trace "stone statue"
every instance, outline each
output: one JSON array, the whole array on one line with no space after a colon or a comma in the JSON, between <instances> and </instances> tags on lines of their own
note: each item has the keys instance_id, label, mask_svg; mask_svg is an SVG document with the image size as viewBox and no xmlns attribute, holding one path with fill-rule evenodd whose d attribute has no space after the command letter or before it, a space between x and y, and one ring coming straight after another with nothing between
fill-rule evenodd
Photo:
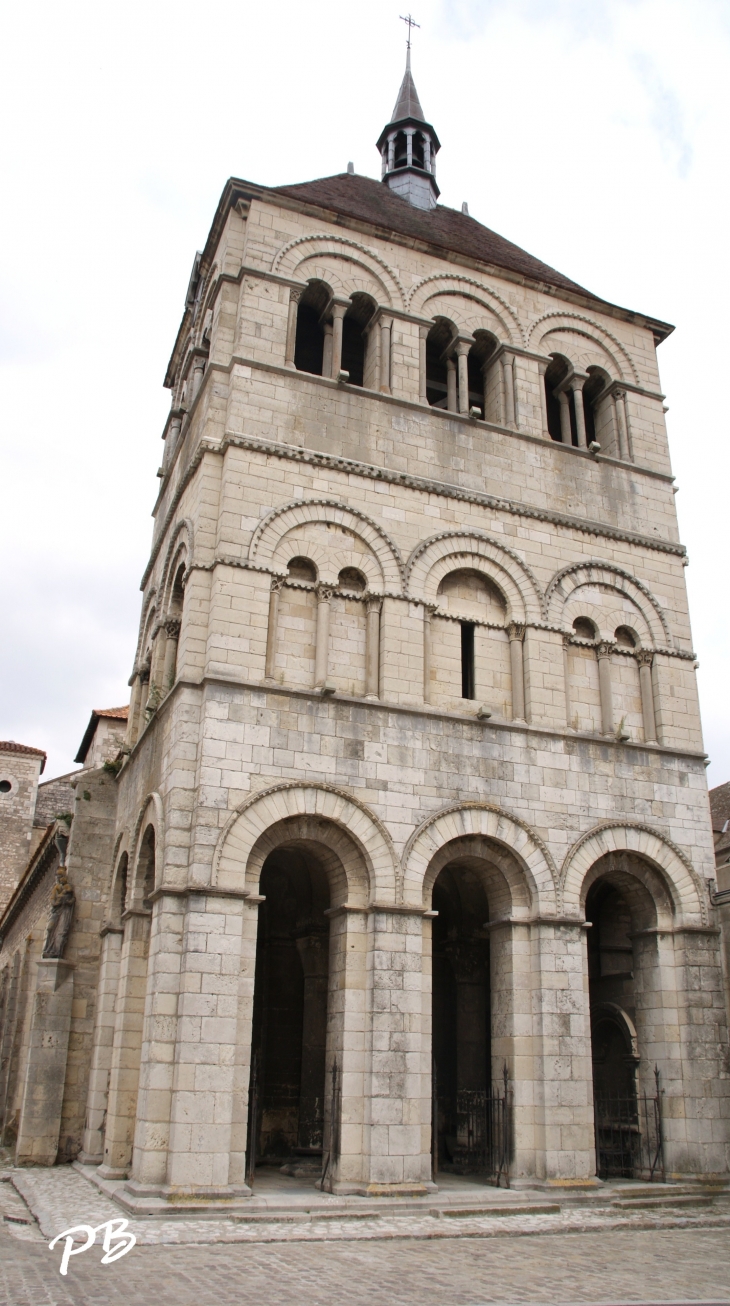
<instances>
[{"instance_id":1,"label":"stone statue","mask_svg":"<svg viewBox=\"0 0 730 1306\"><path fill-rule=\"evenodd\" d=\"M56 879L52 892L48 923L42 955L43 959L61 959L68 939L75 906L75 893L67 878L65 863L65 856L69 838L60 832L55 839L61 855L61 861L57 870Z\"/></svg>"}]
</instances>

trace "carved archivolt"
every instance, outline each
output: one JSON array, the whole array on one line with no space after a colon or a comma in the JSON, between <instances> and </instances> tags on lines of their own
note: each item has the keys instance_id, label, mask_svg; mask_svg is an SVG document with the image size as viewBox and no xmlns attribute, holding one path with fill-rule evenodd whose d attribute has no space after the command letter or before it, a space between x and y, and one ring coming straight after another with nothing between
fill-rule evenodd
<instances>
[{"instance_id":1,"label":"carved archivolt","mask_svg":"<svg viewBox=\"0 0 730 1306\"><path fill-rule=\"evenodd\" d=\"M160 609L162 613L166 612L169 606L172 587L180 560L184 559L186 563L186 571L189 570L193 557L194 529L192 521L188 519L182 519L175 526L171 534L162 571L159 590L161 596Z\"/></svg>"},{"instance_id":2,"label":"carved archivolt","mask_svg":"<svg viewBox=\"0 0 730 1306\"><path fill-rule=\"evenodd\" d=\"M309 819L307 837L328 847L338 856L348 877L348 903L365 908L370 900L398 902L400 884L398 861L390 836L385 828L369 809L342 790L329 785L284 782L252 796L238 808L220 835L213 859L212 882L218 888L256 893L263 858L260 854L262 838L275 827L280 827L283 836L271 844L303 837L300 827L293 836L288 824ZM360 870L353 862L348 869L348 858L340 852L339 832L344 832L359 853ZM363 882L362 867L366 874Z\"/></svg>"},{"instance_id":3,"label":"carved archivolt","mask_svg":"<svg viewBox=\"0 0 730 1306\"><path fill-rule=\"evenodd\" d=\"M591 341L599 347L602 353L610 359L618 379L625 380L632 379L637 386L640 381L639 374L625 346L605 328L583 314L567 312L552 312L544 315L533 324L528 334L527 343L539 353L551 353L550 343L545 343L547 335L560 331L570 333L579 338Z\"/></svg>"},{"instance_id":4,"label":"carved archivolt","mask_svg":"<svg viewBox=\"0 0 730 1306\"><path fill-rule=\"evenodd\" d=\"M354 265L359 263L384 286L390 306L406 309L406 294L397 274L377 253L363 244L349 238L323 233L300 236L289 242L278 251L273 260L270 270L283 276L293 277L299 275L298 269L304 261L317 257L325 259L329 255L336 259L346 259ZM370 289L366 286L362 287L355 285L354 289ZM329 279L324 272L323 279Z\"/></svg>"},{"instance_id":5,"label":"carved archivolt","mask_svg":"<svg viewBox=\"0 0 730 1306\"><path fill-rule=\"evenodd\" d=\"M568 600L580 586L601 586L615 590L625 595L638 608L646 622L655 646L673 647L672 637L665 613L658 601L647 587L635 577L618 567L600 560L590 560L585 562L572 564L560 570L551 580L546 591L547 620L557 625L563 624L563 610Z\"/></svg>"},{"instance_id":6,"label":"carved archivolt","mask_svg":"<svg viewBox=\"0 0 730 1306\"><path fill-rule=\"evenodd\" d=\"M445 846L457 840L477 836L494 841L506 848L516 861L523 873L533 912L555 914L558 873L548 849L541 839L517 816L491 804L473 801L447 807L427 818L411 836L403 852L404 900L408 903L429 905L432 882L429 871L434 859Z\"/></svg>"},{"instance_id":7,"label":"carved archivolt","mask_svg":"<svg viewBox=\"0 0 730 1306\"><path fill-rule=\"evenodd\" d=\"M560 884L563 908L569 914L583 915L587 878L595 862L609 854L625 852L645 861L660 873L662 883L670 896L674 914L674 922L667 921L661 894L652 889L650 881L645 882L655 900L658 922L662 924L707 925L707 903L701 880L688 858L676 844L650 827L637 822L617 820L603 822L579 838L567 854L560 872Z\"/></svg>"},{"instance_id":8,"label":"carved archivolt","mask_svg":"<svg viewBox=\"0 0 730 1306\"><path fill-rule=\"evenodd\" d=\"M521 345L523 338L518 317L506 301L495 291L473 278L451 274L435 274L417 283L410 292L408 300L409 311L416 315L427 317L436 315L428 306L430 300L437 296L459 297L484 308L500 325L502 338L512 344ZM481 324L486 329L493 329L492 323L480 323L478 318L472 318L467 329L476 331ZM467 327L467 322L459 322L460 326Z\"/></svg>"},{"instance_id":9,"label":"carved archivolt","mask_svg":"<svg viewBox=\"0 0 730 1306\"><path fill-rule=\"evenodd\" d=\"M409 558L406 568L407 583L410 595L429 603L435 603L439 583L448 572L468 568L482 571L495 583L504 595L507 605L507 620L537 623L543 620L542 594L534 574L517 553L480 531L445 531L419 544Z\"/></svg>"},{"instance_id":10,"label":"carved archivolt","mask_svg":"<svg viewBox=\"0 0 730 1306\"><path fill-rule=\"evenodd\" d=\"M268 514L256 528L249 549L249 561L274 569L274 558L278 544L289 531L308 522L323 522L340 526L358 536L368 545L381 564L384 588L397 592L402 592L405 570L395 542L367 515L336 500L319 500L309 499L295 501L277 508Z\"/></svg>"}]
</instances>

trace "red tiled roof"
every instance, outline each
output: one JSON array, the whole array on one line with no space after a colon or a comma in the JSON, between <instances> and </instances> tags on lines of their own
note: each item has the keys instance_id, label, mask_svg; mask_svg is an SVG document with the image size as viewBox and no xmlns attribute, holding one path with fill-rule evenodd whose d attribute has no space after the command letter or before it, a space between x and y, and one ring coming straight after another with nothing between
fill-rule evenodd
<instances>
[{"instance_id":1,"label":"red tiled roof","mask_svg":"<svg viewBox=\"0 0 730 1306\"><path fill-rule=\"evenodd\" d=\"M341 213L494 266L505 268L524 276L604 302L587 290L466 214L442 205L430 210L417 209L381 182L365 177L345 173L304 183L271 188L273 194L279 193Z\"/></svg>"},{"instance_id":2,"label":"red tiled roof","mask_svg":"<svg viewBox=\"0 0 730 1306\"><path fill-rule=\"evenodd\" d=\"M33 755L42 757L41 774L44 769L47 755L45 751L33 747L20 744L13 741L0 741L0 752L13 752L28 755Z\"/></svg>"},{"instance_id":3,"label":"red tiled roof","mask_svg":"<svg viewBox=\"0 0 730 1306\"><path fill-rule=\"evenodd\" d=\"M129 710L128 706L105 709L92 709L93 715L99 718L111 718L127 720Z\"/></svg>"},{"instance_id":4,"label":"red tiled roof","mask_svg":"<svg viewBox=\"0 0 730 1306\"><path fill-rule=\"evenodd\" d=\"M84 763L100 719L115 719L123 721L128 720L128 706L114 708L93 710L79 749L74 761L80 764Z\"/></svg>"}]
</instances>

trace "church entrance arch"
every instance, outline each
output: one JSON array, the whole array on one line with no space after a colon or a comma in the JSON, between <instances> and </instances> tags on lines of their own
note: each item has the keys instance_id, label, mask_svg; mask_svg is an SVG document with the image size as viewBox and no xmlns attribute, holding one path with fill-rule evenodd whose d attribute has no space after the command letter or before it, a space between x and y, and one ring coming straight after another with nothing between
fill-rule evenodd
<instances>
[{"instance_id":1,"label":"church entrance arch","mask_svg":"<svg viewBox=\"0 0 730 1306\"><path fill-rule=\"evenodd\" d=\"M261 871L257 940L253 1016L249 1164L249 1173L254 1179L257 1167L274 1166L291 1174L321 1174L323 1166L330 934L327 912L330 905L330 888L322 851L312 842L297 840L282 844L268 855Z\"/></svg>"},{"instance_id":2,"label":"church entrance arch","mask_svg":"<svg viewBox=\"0 0 730 1306\"><path fill-rule=\"evenodd\" d=\"M510 1150L508 1104L507 1061L513 1059L512 1041L508 1033L513 1005L510 927L500 928L499 922L509 918L520 876L516 861L503 849L478 836L457 839L440 850L429 869L432 880L432 1067L433 1082L432 1139L434 1173L481 1174L498 1179L506 1174Z\"/></svg>"},{"instance_id":3,"label":"church entrance arch","mask_svg":"<svg viewBox=\"0 0 730 1306\"><path fill-rule=\"evenodd\" d=\"M656 870L628 852L601 857L589 874L589 885L585 898L587 930L589 992L597 1175L603 1179L628 1178L643 1179L660 1178L663 1170L660 1089L651 1043L656 1036L657 1008L671 998L672 965L668 957L663 967L657 921L670 911L669 895Z\"/></svg>"}]
</instances>

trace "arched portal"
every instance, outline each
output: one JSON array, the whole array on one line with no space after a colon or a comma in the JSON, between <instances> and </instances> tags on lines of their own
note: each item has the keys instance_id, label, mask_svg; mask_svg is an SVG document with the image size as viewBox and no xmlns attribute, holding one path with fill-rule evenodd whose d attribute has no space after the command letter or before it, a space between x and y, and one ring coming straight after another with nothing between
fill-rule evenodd
<instances>
[{"instance_id":1,"label":"arched portal","mask_svg":"<svg viewBox=\"0 0 730 1306\"><path fill-rule=\"evenodd\" d=\"M601 1179L652 1177L661 1166L660 1106L654 1074L657 1004L671 1006L671 986L664 975L656 931L659 914L669 911L669 895L658 873L640 858L625 854L610 854L598 860L590 872L585 904L587 935L590 1015L597 1172Z\"/></svg>"},{"instance_id":2,"label":"arched portal","mask_svg":"<svg viewBox=\"0 0 730 1306\"><path fill-rule=\"evenodd\" d=\"M510 919L513 907L525 902L525 885L518 863L507 850L488 839L473 836L453 840L433 858L428 877L432 883L432 1041L433 1104L432 1131L434 1172L495 1175L505 1172L508 1161L508 1129L503 1072L508 1059L513 1060L511 1031L512 989L512 940L510 926L499 924Z\"/></svg>"},{"instance_id":3,"label":"arched portal","mask_svg":"<svg viewBox=\"0 0 730 1306\"><path fill-rule=\"evenodd\" d=\"M291 1175L322 1174L325 1136L326 1072L330 962L330 934L328 912L331 902L329 867L333 855L313 840L295 838L279 844L266 858L261 871L253 1015L248 1171L252 1179L264 1167L276 1167Z\"/></svg>"}]
</instances>

